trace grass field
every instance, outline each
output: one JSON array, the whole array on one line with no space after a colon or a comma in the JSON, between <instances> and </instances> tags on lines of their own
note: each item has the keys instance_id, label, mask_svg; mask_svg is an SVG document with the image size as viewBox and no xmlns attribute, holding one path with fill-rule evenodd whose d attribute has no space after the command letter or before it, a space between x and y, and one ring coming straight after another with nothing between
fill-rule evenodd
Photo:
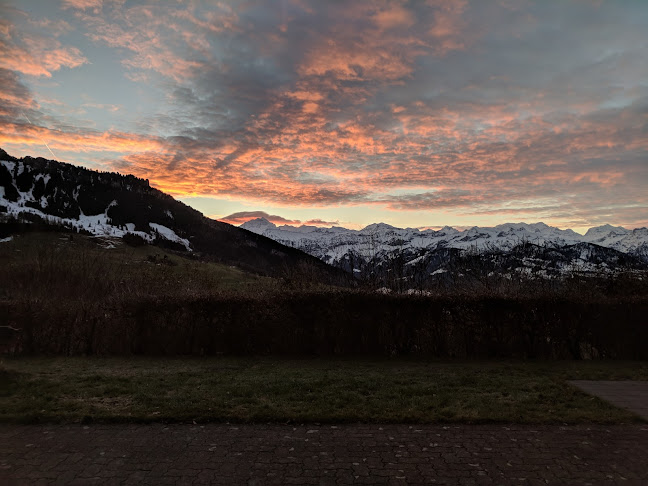
<instances>
[{"instance_id":1,"label":"grass field","mask_svg":"<svg viewBox=\"0 0 648 486\"><path fill-rule=\"evenodd\" d=\"M446 422L585 423L589 422L612 423L639 421L635 416L579 391L564 381L568 379L648 379L648 362L430 362L414 360L354 360L230 358L190 359L112 358L21 358L5 359L0 370L0 420L4 422L158 421L387 422Z\"/></svg>"},{"instance_id":2,"label":"grass field","mask_svg":"<svg viewBox=\"0 0 648 486\"><path fill-rule=\"evenodd\" d=\"M271 290L277 286L277 280L251 274L231 266L197 259L190 253L183 255L149 245L137 247L128 246L120 239L91 237L83 235L54 233L28 233L16 236L11 241L0 244L0 281L4 282L0 287L0 298L11 299L47 299L86 300L131 298L135 296L158 295L202 295L220 292L255 292Z\"/></svg>"}]
</instances>

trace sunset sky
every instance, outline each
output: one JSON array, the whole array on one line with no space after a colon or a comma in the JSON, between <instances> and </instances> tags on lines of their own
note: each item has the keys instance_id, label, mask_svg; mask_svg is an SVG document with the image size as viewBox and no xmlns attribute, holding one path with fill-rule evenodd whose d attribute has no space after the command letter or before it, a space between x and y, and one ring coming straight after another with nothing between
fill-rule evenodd
<instances>
[{"instance_id":1,"label":"sunset sky","mask_svg":"<svg viewBox=\"0 0 648 486\"><path fill-rule=\"evenodd\" d=\"M380 221L401 227L488 226L506 222L541 222L578 231L605 223L634 228L648 225L648 1L438 0L406 2L385 2L302 0L248 1L1 0L0 5L0 146L13 156L41 156L98 169L132 173L210 216L238 223L265 213L276 223L338 225L356 228Z\"/></svg>"}]
</instances>

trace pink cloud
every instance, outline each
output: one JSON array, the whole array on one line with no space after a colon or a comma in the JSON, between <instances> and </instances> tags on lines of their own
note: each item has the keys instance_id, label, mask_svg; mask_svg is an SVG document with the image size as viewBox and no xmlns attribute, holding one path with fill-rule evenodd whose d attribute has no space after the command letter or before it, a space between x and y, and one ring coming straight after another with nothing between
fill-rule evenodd
<instances>
[{"instance_id":1,"label":"pink cloud","mask_svg":"<svg viewBox=\"0 0 648 486\"><path fill-rule=\"evenodd\" d=\"M252 220L260 218L263 218L275 224L298 225L302 222L298 220L290 220L277 215L271 215L263 211L246 211L244 212L239 212L220 218L218 220L234 225L239 225Z\"/></svg>"},{"instance_id":2,"label":"pink cloud","mask_svg":"<svg viewBox=\"0 0 648 486\"><path fill-rule=\"evenodd\" d=\"M331 221L327 221L317 218L319 219L313 219L309 220L304 223L305 225L314 226L321 226L326 227L335 226L340 224L340 220Z\"/></svg>"},{"instance_id":3,"label":"pink cloud","mask_svg":"<svg viewBox=\"0 0 648 486\"><path fill-rule=\"evenodd\" d=\"M6 21L0 21L0 64L2 68L28 75L38 77L51 77L53 72L57 71L64 67L75 68L88 62L79 49L72 46L65 46L55 38L72 29L66 21L32 21L24 12L16 11L13 16L23 16L39 28L39 34L30 33L27 29L17 29L13 23Z\"/></svg>"},{"instance_id":4,"label":"pink cloud","mask_svg":"<svg viewBox=\"0 0 648 486\"><path fill-rule=\"evenodd\" d=\"M313 226L329 226L338 225L340 221L326 221L319 219L312 219L303 223L299 220L292 220L276 215L272 215L262 211L245 211L243 212L238 212L218 219L224 222L235 225L239 225L252 220L260 218L263 218L277 225L301 226L303 224Z\"/></svg>"},{"instance_id":5,"label":"pink cloud","mask_svg":"<svg viewBox=\"0 0 648 486\"><path fill-rule=\"evenodd\" d=\"M372 20L382 29L388 29L398 27L409 27L415 23L415 17L412 12L401 5L391 4L386 9L382 9L372 16Z\"/></svg>"},{"instance_id":6,"label":"pink cloud","mask_svg":"<svg viewBox=\"0 0 648 486\"><path fill-rule=\"evenodd\" d=\"M56 130L32 124L2 123L0 127L0 146L24 145L42 145L43 141L53 149L71 152L119 152L123 153L152 151L163 152L166 147L162 139L117 131L97 132L82 130L73 132L61 130Z\"/></svg>"},{"instance_id":7,"label":"pink cloud","mask_svg":"<svg viewBox=\"0 0 648 486\"><path fill-rule=\"evenodd\" d=\"M4 68L28 75L37 76L51 77L53 72L65 67L74 68L82 65L88 62L79 49L72 47L62 47L60 43L43 40L26 40L27 48L8 44L0 40L0 62Z\"/></svg>"},{"instance_id":8,"label":"pink cloud","mask_svg":"<svg viewBox=\"0 0 648 486\"><path fill-rule=\"evenodd\" d=\"M103 0L62 0L63 8L71 8L80 9L84 10L89 8L93 9L102 7Z\"/></svg>"}]
</instances>

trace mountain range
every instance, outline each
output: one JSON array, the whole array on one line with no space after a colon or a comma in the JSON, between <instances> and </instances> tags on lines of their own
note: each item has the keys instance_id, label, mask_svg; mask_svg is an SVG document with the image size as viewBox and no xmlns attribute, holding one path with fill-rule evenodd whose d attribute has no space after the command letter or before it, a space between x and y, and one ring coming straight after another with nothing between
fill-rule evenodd
<instances>
[{"instance_id":1,"label":"mountain range","mask_svg":"<svg viewBox=\"0 0 648 486\"><path fill-rule=\"evenodd\" d=\"M648 228L629 229L605 225L589 229L584 236L569 229L564 230L544 224L508 223L492 227L474 227L461 231L451 227L445 227L439 230L421 230L414 228L399 228L383 223L372 224L360 230L353 230L341 227L324 228L312 226L293 227L288 225L277 226L262 217L245 223L240 227L273 239L285 245L300 249L330 264L364 277L377 276L384 279L389 272L401 278L413 278L416 274L437 275L467 267L479 267L488 273L496 272L510 276L514 274L531 276L548 277L573 273L597 274L615 272L623 269L642 271L648 268Z\"/></svg>"}]
</instances>

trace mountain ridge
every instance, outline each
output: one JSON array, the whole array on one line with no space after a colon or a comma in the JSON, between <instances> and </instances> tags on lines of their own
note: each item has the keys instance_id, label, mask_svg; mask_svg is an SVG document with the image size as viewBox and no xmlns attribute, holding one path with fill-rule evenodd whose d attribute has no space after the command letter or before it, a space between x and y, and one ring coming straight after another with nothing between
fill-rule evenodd
<instances>
[{"instance_id":1,"label":"mountain ridge","mask_svg":"<svg viewBox=\"0 0 648 486\"><path fill-rule=\"evenodd\" d=\"M151 186L147 180L114 172L102 172L48 159L27 157L15 158L0 149L0 222L21 224L38 223L73 231L82 231L96 236L122 238L126 235L176 251L199 254L203 257L258 273L277 276L286 270L301 265L308 265L332 279L337 271L315 258L297 249L285 246L259 234L208 218L198 211Z\"/></svg>"},{"instance_id":2,"label":"mountain ridge","mask_svg":"<svg viewBox=\"0 0 648 486\"><path fill-rule=\"evenodd\" d=\"M447 226L439 230L411 228L399 228L383 223L374 223L360 230L332 228L278 226L263 218L257 218L240 226L302 250L330 264L362 276L386 278L390 272L410 281L417 272L428 276L437 276L466 265L476 266L473 256L481 258L480 267L488 269L487 274L499 273L509 279L518 274L533 277L545 277L562 276L576 272L591 274L608 274L628 268L641 271L648 269L648 228L627 229L608 225L592 228L583 236L570 229L559 229L543 223L505 223L490 227L472 227L461 231Z\"/></svg>"},{"instance_id":3,"label":"mountain ridge","mask_svg":"<svg viewBox=\"0 0 648 486\"><path fill-rule=\"evenodd\" d=\"M498 232L497 237L510 239L514 237L539 240L551 242L560 238L573 244L584 242L597 242L598 246L613 247L620 251L628 252L633 250L642 243L648 242L648 228L627 229L622 227L606 224L588 229L584 236L569 228L565 229L549 226L543 222L531 223L522 222L516 223L504 223L489 227L483 227L475 226L462 230L449 226L445 226L439 230L411 228L400 228L384 223L373 223L357 230L335 226L327 228L305 225L298 226L284 225L278 226L264 218L256 218L238 226L255 232L268 231L279 233L293 233L306 234L310 233L321 234L341 233L362 235L409 234L429 238L453 235L461 235L461 242L474 241L476 235L484 235L487 240L495 237L493 233ZM620 239L625 239L632 235L638 235L642 237L642 241L630 241L619 243ZM453 248L464 248L467 246L453 242ZM643 240L644 234L647 240Z\"/></svg>"}]
</instances>

